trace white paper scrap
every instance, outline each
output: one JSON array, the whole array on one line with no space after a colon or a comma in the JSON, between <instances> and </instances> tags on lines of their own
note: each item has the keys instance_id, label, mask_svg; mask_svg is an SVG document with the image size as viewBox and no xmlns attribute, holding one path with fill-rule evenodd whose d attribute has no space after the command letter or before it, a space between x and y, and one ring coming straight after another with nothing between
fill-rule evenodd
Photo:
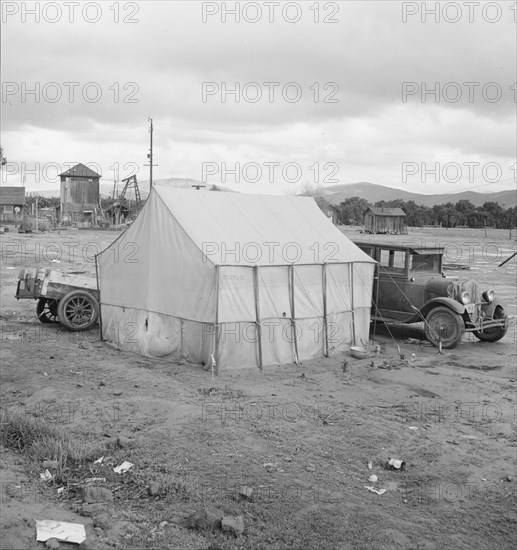
<instances>
[{"instance_id":1,"label":"white paper scrap","mask_svg":"<svg viewBox=\"0 0 517 550\"><path fill-rule=\"evenodd\" d=\"M85 528L83 524L79 524L63 522L51 520L36 520L36 524L37 536L36 540L42 542L46 542L48 539L55 538L60 541L64 541L77 544L81 544L86 538Z\"/></svg>"}]
</instances>

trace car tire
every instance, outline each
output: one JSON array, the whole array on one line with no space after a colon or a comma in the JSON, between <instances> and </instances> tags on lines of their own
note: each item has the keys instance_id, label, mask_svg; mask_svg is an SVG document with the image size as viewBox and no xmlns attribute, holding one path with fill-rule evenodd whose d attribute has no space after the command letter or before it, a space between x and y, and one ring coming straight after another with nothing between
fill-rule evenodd
<instances>
[{"instance_id":1,"label":"car tire","mask_svg":"<svg viewBox=\"0 0 517 550\"><path fill-rule=\"evenodd\" d=\"M40 298L37 303L36 309L38 318L40 322L45 324L50 323L55 323L59 322L57 310L58 301L54 299Z\"/></svg>"},{"instance_id":2,"label":"car tire","mask_svg":"<svg viewBox=\"0 0 517 550\"><path fill-rule=\"evenodd\" d=\"M97 301L90 293L80 290L70 292L60 300L57 309L59 321L61 324L71 331L85 331L90 329L97 322L99 315L99 306Z\"/></svg>"},{"instance_id":3,"label":"car tire","mask_svg":"<svg viewBox=\"0 0 517 550\"><path fill-rule=\"evenodd\" d=\"M465 332L465 325L462 317L451 309L445 306L437 306L428 313L425 320L425 334L428 341L435 346L439 347L441 342L441 347L445 349L451 349L456 347L461 341Z\"/></svg>"},{"instance_id":4,"label":"car tire","mask_svg":"<svg viewBox=\"0 0 517 550\"><path fill-rule=\"evenodd\" d=\"M508 325L506 322L504 327L490 327L482 331L473 331L474 335L481 341L486 342L495 342L501 339L506 335L508 329ZM502 307L497 306L494 313L492 320L503 320L507 317Z\"/></svg>"}]
</instances>

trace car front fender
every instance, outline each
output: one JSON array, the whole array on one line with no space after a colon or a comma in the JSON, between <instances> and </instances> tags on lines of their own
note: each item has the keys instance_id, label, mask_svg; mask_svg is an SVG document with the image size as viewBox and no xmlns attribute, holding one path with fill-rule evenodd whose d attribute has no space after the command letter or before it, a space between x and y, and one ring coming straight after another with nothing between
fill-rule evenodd
<instances>
[{"instance_id":1,"label":"car front fender","mask_svg":"<svg viewBox=\"0 0 517 550\"><path fill-rule=\"evenodd\" d=\"M465 306L462 304L451 298L445 297L437 297L427 302L420 310L420 314L425 318L429 312L435 307L439 305L443 305L449 308L460 315L462 315L465 311Z\"/></svg>"},{"instance_id":2,"label":"car front fender","mask_svg":"<svg viewBox=\"0 0 517 550\"><path fill-rule=\"evenodd\" d=\"M481 306L482 310L487 318L493 318L496 308L500 306L504 313L504 307L500 300L496 298L492 302L484 303Z\"/></svg>"}]
</instances>

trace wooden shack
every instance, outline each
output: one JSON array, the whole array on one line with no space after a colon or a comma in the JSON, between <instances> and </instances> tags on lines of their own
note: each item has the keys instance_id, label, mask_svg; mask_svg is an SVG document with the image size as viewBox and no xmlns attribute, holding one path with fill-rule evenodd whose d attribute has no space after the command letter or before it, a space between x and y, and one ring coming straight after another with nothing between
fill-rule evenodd
<instances>
[{"instance_id":1,"label":"wooden shack","mask_svg":"<svg viewBox=\"0 0 517 550\"><path fill-rule=\"evenodd\" d=\"M406 213L400 208L378 207L368 207L363 214L364 231L367 233L398 234L407 234L407 227L405 223Z\"/></svg>"},{"instance_id":2,"label":"wooden shack","mask_svg":"<svg viewBox=\"0 0 517 550\"><path fill-rule=\"evenodd\" d=\"M8 223L18 223L22 221L23 217L23 211L25 203L25 187L21 186L0 186L0 221Z\"/></svg>"},{"instance_id":3,"label":"wooden shack","mask_svg":"<svg viewBox=\"0 0 517 550\"><path fill-rule=\"evenodd\" d=\"M97 218L100 214L100 208L99 181L101 176L83 164L80 163L60 174L61 185L60 190L60 221L67 223L75 223L93 225L97 224Z\"/></svg>"}]
</instances>

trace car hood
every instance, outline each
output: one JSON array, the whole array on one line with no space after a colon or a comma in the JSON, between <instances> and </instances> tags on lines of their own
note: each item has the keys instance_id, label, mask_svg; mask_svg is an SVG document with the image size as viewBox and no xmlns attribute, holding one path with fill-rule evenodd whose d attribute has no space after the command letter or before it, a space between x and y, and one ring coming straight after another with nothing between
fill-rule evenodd
<instances>
[{"instance_id":1,"label":"car hood","mask_svg":"<svg viewBox=\"0 0 517 550\"><path fill-rule=\"evenodd\" d=\"M452 279L446 278L432 278L426 285L426 291L434 297L446 296L456 301L461 302L461 294L466 291L470 294L470 303L477 303L481 302L481 295L477 281L466 278L456 278Z\"/></svg>"}]
</instances>

